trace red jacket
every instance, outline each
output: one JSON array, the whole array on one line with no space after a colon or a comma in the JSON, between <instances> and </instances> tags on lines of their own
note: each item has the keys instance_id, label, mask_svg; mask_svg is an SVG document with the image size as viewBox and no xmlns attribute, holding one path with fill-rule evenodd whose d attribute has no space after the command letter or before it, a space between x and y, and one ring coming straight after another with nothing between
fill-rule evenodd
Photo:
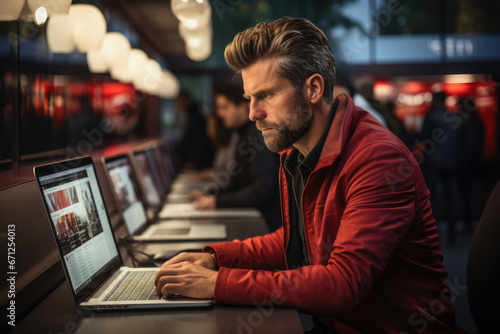
<instances>
[{"instance_id":1,"label":"red jacket","mask_svg":"<svg viewBox=\"0 0 500 334\"><path fill-rule=\"evenodd\" d=\"M319 160L305 186L302 199L305 236L311 265L292 270L287 269L285 250L289 245L288 188L282 166L280 170L281 203L284 226L275 232L265 236L210 245L216 254L220 268L215 287L215 301L219 304L244 305L257 305L265 316L276 306L297 308L300 312L328 317L331 324L341 333L456 333L454 315L436 225L431 211L428 192L418 164L406 146L368 113L354 105L351 99L343 95L337 99L338 107Z\"/></svg>"}]
</instances>

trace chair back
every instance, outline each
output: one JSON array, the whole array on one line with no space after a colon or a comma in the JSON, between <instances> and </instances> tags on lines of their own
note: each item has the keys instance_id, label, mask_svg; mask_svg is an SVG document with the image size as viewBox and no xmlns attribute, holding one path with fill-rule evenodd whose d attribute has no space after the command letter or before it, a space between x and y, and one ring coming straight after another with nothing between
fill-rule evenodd
<instances>
[{"instance_id":1,"label":"chair back","mask_svg":"<svg viewBox=\"0 0 500 334\"><path fill-rule=\"evenodd\" d=\"M473 318L480 333L488 333L494 328L499 328L495 325L500 317L500 181L491 194L488 200L480 219L477 227L470 247L467 268L467 292L470 310Z\"/></svg>"}]
</instances>

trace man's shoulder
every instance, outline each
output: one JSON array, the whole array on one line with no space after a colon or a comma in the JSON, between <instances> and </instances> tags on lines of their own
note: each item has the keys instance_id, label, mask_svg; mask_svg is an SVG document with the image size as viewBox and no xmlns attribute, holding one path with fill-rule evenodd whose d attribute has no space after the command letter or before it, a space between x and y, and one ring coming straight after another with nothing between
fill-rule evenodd
<instances>
[{"instance_id":1,"label":"man's shoulder","mask_svg":"<svg viewBox=\"0 0 500 334\"><path fill-rule=\"evenodd\" d=\"M368 117L361 117L354 128L352 135L345 148L347 150L352 152L357 152L371 150L376 150L380 152L384 151L388 152L391 151L398 152L405 156L410 156L411 153L405 144L400 139L384 126L378 123L373 122L373 120Z\"/></svg>"}]
</instances>

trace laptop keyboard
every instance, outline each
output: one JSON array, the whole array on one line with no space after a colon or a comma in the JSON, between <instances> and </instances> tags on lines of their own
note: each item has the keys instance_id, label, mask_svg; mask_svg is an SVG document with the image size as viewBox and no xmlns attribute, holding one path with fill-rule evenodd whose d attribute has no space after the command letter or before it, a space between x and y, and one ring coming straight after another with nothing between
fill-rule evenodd
<instances>
[{"instance_id":1,"label":"laptop keyboard","mask_svg":"<svg viewBox=\"0 0 500 334\"><path fill-rule=\"evenodd\" d=\"M152 234L156 236L173 235L186 235L189 233L190 229L189 227L185 228L159 228Z\"/></svg>"},{"instance_id":2,"label":"laptop keyboard","mask_svg":"<svg viewBox=\"0 0 500 334\"><path fill-rule=\"evenodd\" d=\"M152 300L161 299L161 297L157 296L156 289L154 282L157 271L129 271L117 283L103 300L106 301L129 301Z\"/></svg>"}]
</instances>

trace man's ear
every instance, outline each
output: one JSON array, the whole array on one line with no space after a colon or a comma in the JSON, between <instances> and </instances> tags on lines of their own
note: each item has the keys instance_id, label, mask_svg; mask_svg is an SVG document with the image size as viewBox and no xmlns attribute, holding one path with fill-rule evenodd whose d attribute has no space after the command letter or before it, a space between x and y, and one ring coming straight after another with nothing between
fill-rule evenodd
<instances>
[{"instance_id":1,"label":"man's ear","mask_svg":"<svg viewBox=\"0 0 500 334\"><path fill-rule=\"evenodd\" d=\"M324 87L324 80L321 75L316 73L307 78L304 84L304 93L305 99L309 102L313 104L319 103L323 97Z\"/></svg>"}]
</instances>

